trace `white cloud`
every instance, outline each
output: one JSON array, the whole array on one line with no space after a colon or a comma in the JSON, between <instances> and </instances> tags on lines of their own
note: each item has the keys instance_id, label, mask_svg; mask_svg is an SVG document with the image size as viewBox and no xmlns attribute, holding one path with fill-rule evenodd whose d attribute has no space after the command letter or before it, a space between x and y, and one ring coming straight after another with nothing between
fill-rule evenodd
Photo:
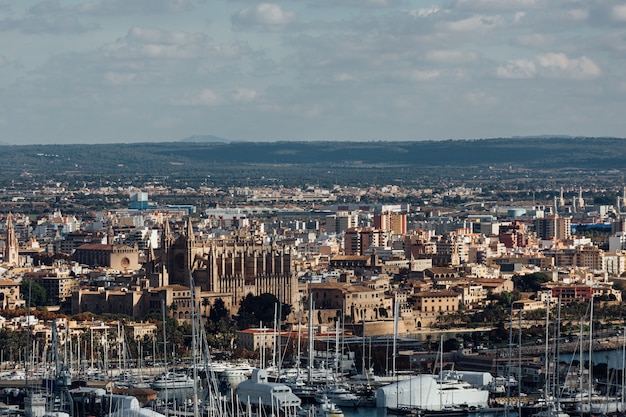
<instances>
[{"instance_id":1,"label":"white cloud","mask_svg":"<svg viewBox=\"0 0 626 417\"><path fill-rule=\"evenodd\" d=\"M194 5L188 0L95 0L91 1L87 1L75 6L75 10L81 13L100 15L119 15L153 13L177 13L192 10Z\"/></svg>"},{"instance_id":2,"label":"white cloud","mask_svg":"<svg viewBox=\"0 0 626 417\"><path fill-rule=\"evenodd\" d=\"M431 50L426 53L426 59L433 62L444 63L461 63L473 61L476 59L475 53L467 51L457 50Z\"/></svg>"},{"instance_id":3,"label":"white cloud","mask_svg":"<svg viewBox=\"0 0 626 417\"><path fill-rule=\"evenodd\" d=\"M586 20L589 16L589 11L586 9L577 8L575 9L567 10L566 13L567 18L573 21L580 22Z\"/></svg>"},{"instance_id":4,"label":"white cloud","mask_svg":"<svg viewBox=\"0 0 626 417\"><path fill-rule=\"evenodd\" d=\"M239 30L245 30L255 28L273 31L280 30L293 21L296 13L283 10L280 5L272 3L261 3L261 4L246 7L238 11L231 19L234 27Z\"/></svg>"},{"instance_id":5,"label":"white cloud","mask_svg":"<svg viewBox=\"0 0 626 417\"><path fill-rule=\"evenodd\" d=\"M226 137L291 139L303 135L335 138L384 136L390 138L486 137L496 123L499 133L523 134L526 127L548 122L550 130L578 134L623 131L624 123L608 110L621 100L626 79L625 0L456 0L423 2L403 0L49 0L0 1L0 113L6 122L0 129L2 137L43 138L62 142L96 133L105 137L182 138L181 129L198 133L214 128ZM582 105L598 124L573 123ZM251 122L244 125L227 123L233 112ZM495 104L486 112L479 103ZM541 90L542 101L535 100Z\"/></svg>"},{"instance_id":6,"label":"white cloud","mask_svg":"<svg viewBox=\"0 0 626 417\"><path fill-rule=\"evenodd\" d=\"M400 5L402 4L403 0L311 0L309 4L312 7L335 7L333 8L342 7L369 8L388 8Z\"/></svg>"},{"instance_id":7,"label":"white cloud","mask_svg":"<svg viewBox=\"0 0 626 417\"><path fill-rule=\"evenodd\" d=\"M464 98L470 105L477 106L483 106L488 105L492 106L498 104L499 100L497 98L482 91L471 91L464 94Z\"/></svg>"},{"instance_id":8,"label":"white cloud","mask_svg":"<svg viewBox=\"0 0 626 417\"><path fill-rule=\"evenodd\" d=\"M441 9L435 6L431 6L430 8L425 8L412 10L409 12L410 16L415 17L425 17L436 14L442 11L441 10Z\"/></svg>"},{"instance_id":9,"label":"white cloud","mask_svg":"<svg viewBox=\"0 0 626 417\"><path fill-rule=\"evenodd\" d=\"M113 85L120 85L132 83L136 78L136 74L132 73L108 72L104 75L105 83Z\"/></svg>"},{"instance_id":10,"label":"white cloud","mask_svg":"<svg viewBox=\"0 0 626 417\"><path fill-rule=\"evenodd\" d=\"M433 80L440 77L441 73L435 70L414 70L410 71L406 71L398 73L398 78L416 82L420 82Z\"/></svg>"},{"instance_id":11,"label":"white cloud","mask_svg":"<svg viewBox=\"0 0 626 417\"><path fill-rule=\"evenodd\" d=\"M516 36L514 39L517 44L522 46L536 48L543 48L553 43L554 37L548 34L534 33L526 33Z\"/></svg>"},{"instance_id":12,"label":"white cloud","mask_svg":"<svg viewBox=\"0 0 626 417\"><path fill-rule=\"evenodd\" d=\"M517 10L523 8L531 8L537 6L537 0L457 0L453 7L455 8L469 10L486 10L490 11L497 10Z\"/></svg>"},{"instance_id":13,"label":"white cloud","mask_svg":"<svg viewBox=\"0 0 626 417\"><path fill-rule=\"evenodd\" d=\"M577 58L569 58L565 53L547 53L538 55L532 60L525 59L511 60L496 69L496 74L499 78L510 79L525 79L537 77L571 79L578 80L595 78L601 75L602 71L594 61L585 56Z\"/></svg>"},{"instance_id":14,"label":"white cloud","mask_svg":"<svg viewBox=\"0 0 626 417\"><path fill-rule=\"evenodd\" d=\"M171 99L171 103L174 105L179 106L214 106L220 102L220 96L213 90L206 88L197 91L185 94L183 97Z\"/></svg>"},{"instance_id":15,"label":"white cloud","mask_svg":"<svg viewBox=\"0 0 626 417\"><path fill-rule=\"evenodd\" d=\"M504 66L500 66L496 69L496 73L499 78L510 79L524 79L533 78L536 73L536 67L533 61L522 59L517 60L512 60L508 61Z\"/></svg>"},{"instance_id":16,"label":"white cloud","mask_svg":"<svg viewBox=\"0 0 626 417\"><path fill-rule=\"evenodd\" d=\"M254 101L257 98L258 94L254 89L241 88L237 88L232 92L231 96L234 102L241 102L246 103Z\"/></svg>"},{"instance_id":17,"label":"white cloud","mask_svg":"<svg viewBox=\"0 0 626 417\"><path fill-rule=\"evenodd\" d=\"M445 23L442 25L449 30L461 32L470 32L490 30L502 25L503 25L505 21L503 17L499 15L475 15L467 18Z\"/></svg>"},{"instance_id":18,"label":"white cloud","mask_svg":"<svg viewBox=\"0 0 626 417\"><path fill-rule=\"evenodd\" d=\"M626 4L619 4L621 5L616 5L612 7L611 11L611 15L614 20L621 22L626 22Z\"/></svg>"},{"instance_id":19,"label":"white cloud","mask_svg":"<svg viewBox=\"0 0 626 417\"><path fill-rule=\"evenodd\" d=\"M549 76L554 76L558 78L585 79L598 77L602 71L592 60L585 56L577 58L569 58L565 53L548 53L537 56L537 61L540 66L544 68L544 73Z\"/></svg>"},{"instance_id":20,"label":"white cloud","mask_svg":"<svg viewBox=\"0 0 626 417\"><path fill-rule=\"evenodd\" d=\"M341 82L345 82L356 81L357 79L356 77L348 73L342 73L336 74L333 76L333 80Z\"/></svg>"}]
</instances>

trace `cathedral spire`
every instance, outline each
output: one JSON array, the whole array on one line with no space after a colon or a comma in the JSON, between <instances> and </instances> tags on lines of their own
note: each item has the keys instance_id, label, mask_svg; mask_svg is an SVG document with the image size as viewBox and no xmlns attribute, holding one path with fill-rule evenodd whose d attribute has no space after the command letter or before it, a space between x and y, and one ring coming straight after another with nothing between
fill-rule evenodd
<instances>
[{"instance_id":1,"label":"cathedral spire","mask_svg":"<svg viewBox=\"0 0 626 417\"><path fill-rule=\"evenodd\" d=\"M195 236L193 230L192 220L191 217L188 217L188 219L186 229L186 236L188 240L193 241L195 240Z\"/></svg>"},{"instance_id":2,"label":"cathedral spire","mask_svg":"<svg viewBox=\"0 0 626 417\"><path fill-rule=\"evenodd\" d=\"M6 237L4 249L4 260L7 264L17 266L19 262L19 246L16 234L15 233L12 216L12 213L8 213L6 220Z\"/></svg>"},{"instance_id":3,"label":"cathedral spire","mask_svg":"<svg viewBox=\"0 0 626 417\"><path fill-rule=\"evenodd\" d=\"M153 246L151 241L148 241L148 257L147 261L150 262L154 261L155 259L155 255Z\"/></svg>"},{"instance_id":4,"label":"cathedral spire","mask_svg":"<svg viewBox=\"0 0 626 417\"><path fill-rule=\"evenodd\" d=\"M169 219L166 218L164 222L164 226L162 235L161 236L161 248L162 252L167 252L170 248L172 241L173 240L169 222Z\"/></svg>"},{"instance_id":5,"label":"cathedral spire","mask_svg":"<svg viewBox=\"0 0 626 417\"><path fill-rule=\"evenodd\" d=\"M114 243L114 233L113 226L111 225L109 225L107 232L107 244L109 245L113 245Z\"/></svg>"}]
</instances>

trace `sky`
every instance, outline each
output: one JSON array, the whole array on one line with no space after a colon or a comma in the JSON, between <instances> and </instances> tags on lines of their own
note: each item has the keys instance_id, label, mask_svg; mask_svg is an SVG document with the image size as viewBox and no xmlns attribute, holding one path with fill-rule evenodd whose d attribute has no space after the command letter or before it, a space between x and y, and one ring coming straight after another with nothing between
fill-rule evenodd
<instances>
[{"instance_id":1,"label":"sky","mask_svg":"<svg viewBox=\"0 0 626 417\"><path fill-rule=\"evenodd\" d=\"M434 140L549 135L626 137L626 0L293 0L266 2L247 0L0 0L0 144L41 144L173 141L193 135L214 135L230 140L266 141L279 140Z\"/></svg>"}]
</instances>

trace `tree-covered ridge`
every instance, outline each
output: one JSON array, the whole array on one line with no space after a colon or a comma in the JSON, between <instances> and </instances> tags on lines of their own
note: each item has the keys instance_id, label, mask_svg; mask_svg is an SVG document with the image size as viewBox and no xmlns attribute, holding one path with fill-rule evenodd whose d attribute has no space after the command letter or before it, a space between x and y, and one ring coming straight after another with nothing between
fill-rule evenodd
<instances>
[{"instance_id":1,"label":"tree-covered ridge","mask_svg":"<svg viewBox=\"0 0 626 417\"><path fill-rule=\"evenodd\" d=\"M3 171L38 171L42 169L61 170L75 172L99 170L103 173L133 171L144 168L155 168L164 171L177 171L224 163L261 164L349 164L359 165L368 164L422 166L458 166L513 163L530 167L543 167L548 161L552 167L579 166L583 168L612 167L622 167L626 151L626 140L617 138L530 138L397 142L256 142L210 143L181 142L78 145L33 145L0 147L0 161Z\"/></svg>"}]
</instances>

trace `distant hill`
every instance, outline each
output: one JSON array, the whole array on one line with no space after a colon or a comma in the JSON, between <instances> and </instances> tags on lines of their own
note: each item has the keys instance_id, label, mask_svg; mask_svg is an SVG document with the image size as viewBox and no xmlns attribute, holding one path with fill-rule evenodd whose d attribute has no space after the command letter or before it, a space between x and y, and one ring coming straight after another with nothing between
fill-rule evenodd
<instances>
[{"instance_id":1,"label":"distant hill","mask_svg":"<svg viewBox=\"0 0 626 417\"><path fill-rule=\"evenodd\" d=\"M217 143L228 143L229 141L224 138L212 135L193 135L182 139L181 138L180 142L191 143L204 143L208 142Z\"/></svg>"},{"instance_id":2,"label":"distant hill","mask_svg":"<svg viewBox=\"0 0 626 417\"><path fill-rule=\"evenodd\" d=\"M618 138L565 137L509 138L407 142L341 142L331 141L289 142L230 142L214 136L193 136L178 142L76 145L27 145L3 147L0 153L0 189L18 178L22 181L43 182L55 178L70 178L87 183L104 181L109 176L117 181L121 178L159 178L191 183L199 178L205 181L209 178L212 184L229 184L242 185L265 184L271 181L286 185L307 183L326 184L361 184L368 183L385 184L401 181L426 183L431 180L437 185L436 178L456 175L460 178L489 178L496 173L512 177L537 178L543 181L550 177L546 172L562 171L555 178L569 179L585 170L600 173L611 170L619 174L626 169L626 139ZM197 141L203 137L215 139Z\"/></svg>"}]
</instances>

